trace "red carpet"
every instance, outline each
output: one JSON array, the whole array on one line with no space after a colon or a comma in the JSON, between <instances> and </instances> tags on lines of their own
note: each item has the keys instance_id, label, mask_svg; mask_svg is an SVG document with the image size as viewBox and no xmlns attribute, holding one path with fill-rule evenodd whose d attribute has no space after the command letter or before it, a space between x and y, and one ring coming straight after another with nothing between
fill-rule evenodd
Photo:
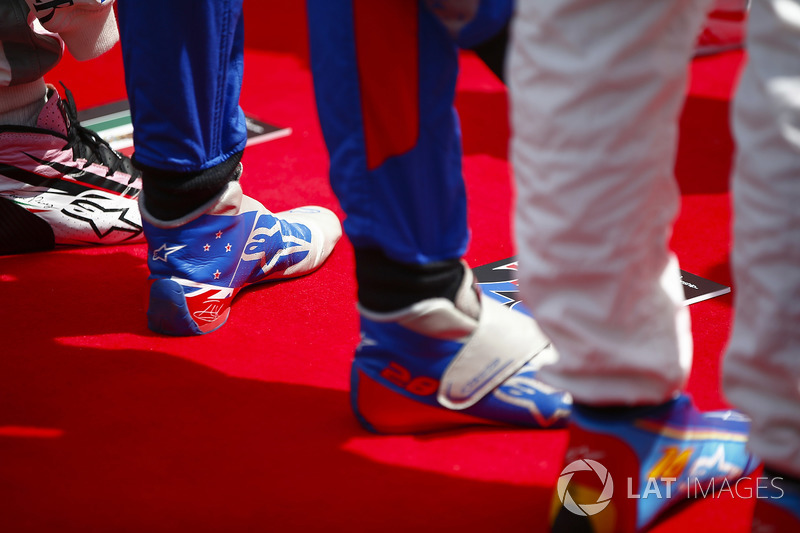
<instances>
[{"instance_id":1,"label":"red carpet","mask_svg":"<svg viewBox=\"0 0 800 533\"><path fill-rule=\"evenodd\" d=\"M347 390L350 358L358 337L352 250L345 240L321 271L303 279L247 291L238 298L227 326L203 338L166 338L148 332L145 320L147 270L144 245L72 250L0 258L0 322L4 339L0 363L0 532L452 531L545 530L549 496L560 470L565 433L485 429L420 437L376 437L359 428L349 410ZM275 211L308 202L340 209L328 186L326 154L315 114L302 9L285 2L247 2L248 45L242 104L246 111L269 122L294 129L291 136L249 148L245 156L244 190ZM695 60L677 168L684 201L673 244L686 270L729 285L729 198L727 181L732 145L727 126L728 101L742 56L736 53ZM504 88L478 60L466 53L457 104L463 121L466 175L473 237L467 260L473 267L513 255L509 223L511 191L506 151L508 131ZM718 386L719 362L730 327L731 295L692 305L697 356L689 387L703 410L725 405ZM63 80L75 94L79 109L110 102L125 96L119 48L89 64L65 59L48 80ZM751 500L706 500L677 509L653 531L695 530L704 524L723 524L727 532L749 531Z\"/></svg>"}]
</instances>

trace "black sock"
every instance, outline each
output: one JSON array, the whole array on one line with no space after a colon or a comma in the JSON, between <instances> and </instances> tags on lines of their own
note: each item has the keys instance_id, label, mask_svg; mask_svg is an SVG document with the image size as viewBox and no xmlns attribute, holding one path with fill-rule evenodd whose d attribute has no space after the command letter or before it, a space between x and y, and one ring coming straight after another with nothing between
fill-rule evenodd
<instances>
[{"instance_id":1,"label":"black sock","mask_svg":"<svg viewBox=\"0 0 800 533\"><path fill-rule=\"evenodd\" d=\"M242 156L241 151L223 162L211 168L200 171L188 172L167 171L146 166L137 162L134 155L133 160L136 167L142 170L142 182L146 210L158 220L167 221L178 219L190 213L217 195L227 183L237 178L236 171Z\"/></svg>"},{"instance_id":2,"label":"black sock","mask_svg":"<svg viewBox=\"0 0 800 533\"><path fill-rule=\"evenodd\" d=\"M506 83L505 76L505 65L509 41L509 23L504 28L494 36L472 48L501 82Z\"/></svg>"},{"instance_id":3,"label":"black sock","mask_svg":"<svg viewBox=\"0 0 800 533\"><path fill-rule=\"evenodd\" d=\"M397 262L389 258L379 249L356 248L355 252L356 268L356 276L358 284L358 301L367 309L378 312L387 312L399 310L425 299L443 297L454 301L464 275L463 267L459 259L448 260L424 264L413 264Z\"/></svg>"}]
</instances>

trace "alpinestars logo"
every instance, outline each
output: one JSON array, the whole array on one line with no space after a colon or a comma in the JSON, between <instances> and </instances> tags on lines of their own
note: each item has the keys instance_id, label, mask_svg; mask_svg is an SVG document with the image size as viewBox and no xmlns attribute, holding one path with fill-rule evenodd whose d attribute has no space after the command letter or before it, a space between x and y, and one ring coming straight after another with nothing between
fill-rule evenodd
<instances>
[{"instance_id":1,"label":"alpinestars logo","mask_svg":"<svg viewBox=\"0 0 800 533\"><path fill-rule=\"evenodd\" d=\"M542 365L552 361L546 354L544 357L537 356L534 361L530 361L519 371L496 388L492 393L494 397L501 401L527 410L540 426L544 428L550 427L565 420L570 415L570 410L564 407L556 398L560 398L562 392L542 382L535 379L536 373ZM553 401L543 401L543 397L554 397Z\"/></svg>"},{"instance_id":2,"label":"alpinestars logo","mask_svg":"<svg viewBox=\"0 0 800 533\"><path fill-rule=\"evenodd\" d=\"M102 239L114 232L121 232L130 234L125 240L138 236L142 231L141 225L137 223L136 218L129 215L130 207L120 207L117 197L98 191L86 191L77 195L73 201L62 209L63 214L88 224L98 238Z\"/></svg>"},{"instance_id":3,"label":"alpinestars logo","mask_svg":"<svg viewBox=\"0 0 800 533\"><path fill-rule=\"evenodd\" d=\"M310 235L304 236L294 232L290 233L288 228L283 227L280 220L270 214L260 214L242 253L242 261L258 261L263 274L266 275L274 271L284 270L292 264L297 264L307 256L311 248L311 240ZM267 253L271 254L267 260ZM296 224L298 228L302 225ZM308 230L303 225L303 229Z\"/></svg>"},{"instance_id":4,"label":"alpinestars logo","mask_svg":"<svg viewBox=\"0 0 800 533\"><path fill-rule=\"evenodd\" d=\"M168 246L167 243L163 243L158 249L153 250L152 259L154 261L162 261L165 263L169 262L169 255L178 251L186 247L186 245L180 245Z\"/></svg>"}]
</instances>

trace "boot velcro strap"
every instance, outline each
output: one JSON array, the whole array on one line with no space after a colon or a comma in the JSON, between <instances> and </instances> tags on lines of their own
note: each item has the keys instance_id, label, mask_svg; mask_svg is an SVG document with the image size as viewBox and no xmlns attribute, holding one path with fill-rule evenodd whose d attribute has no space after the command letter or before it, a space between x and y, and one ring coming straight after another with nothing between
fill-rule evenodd
<instances>
[{"instance_id":1,"label":"boot velcro strap","mask_svg":"<svg viewBox=\"0 0 800 533\"><path fill-rule=\"evenodd\" d=\"M483 300L480 318L476 330L448 366L442 377L437 398L440 404L450 409L461 410L471 407L510 377L549 345L550 341L541 331L535 321L529 317L512 310L493 300L487 298Z\"/></svg>"}]
</instances>

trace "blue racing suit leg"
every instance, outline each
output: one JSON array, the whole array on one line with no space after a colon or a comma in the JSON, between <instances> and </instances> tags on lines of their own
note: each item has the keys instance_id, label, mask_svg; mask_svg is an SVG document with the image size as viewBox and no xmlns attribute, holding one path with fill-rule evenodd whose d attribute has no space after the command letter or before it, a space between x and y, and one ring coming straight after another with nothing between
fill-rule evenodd
<instances>
[{"instance_id":1,"label":"blue racing suit leg","mask_svg":"<svg viewBox=\"0 0 800 533\"><path fill-rule=\"evenodd\" d=\"M466 196L461 167L461 136L458 118L453 105L458 67L458 46L463 35L470 41L483 34L478 20L458 27L445 25L440 15L428 7L436 2L400 0L308 0L312 67L318 111L323 133L330 155L330 181L347 217L343 226L355 248L378 248L392 260L410 264L422 264L461 258L468 244ZM487 23L501 28L511 11L511 1L484 2L476 16L492 11Z\"/></svg>"},{"instance_id":2,"label":"blue racing suit leg","mask_svg":"<svg viewBox=\"0 0 800 533\"><path fill-rule=\"evenodd\" d=\"M243 35L242 0L121 0L119 4L119 21L126 82L134 126L135 158L137 162L152 168L178 172L195 172L213 167L242 151L246 143L246 131L244 115L238 104L243 72Z\"/></svg>"}]
</instances>

